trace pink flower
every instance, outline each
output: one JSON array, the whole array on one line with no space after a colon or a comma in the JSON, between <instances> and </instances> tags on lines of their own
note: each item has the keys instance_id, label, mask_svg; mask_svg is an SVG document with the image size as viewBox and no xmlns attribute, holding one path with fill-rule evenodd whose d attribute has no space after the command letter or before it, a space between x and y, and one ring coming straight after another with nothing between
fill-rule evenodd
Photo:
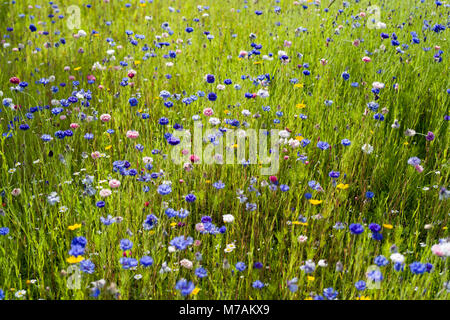
<instances>
[{"instance_id":1,"label":"pink flower","mask_svg":"<svg viewBox=\"0 0 450 320\"><path fill-rule=\"evenodd\" d=\"M415 167L416 171L420 173L423 172L424 168L420 165L416 165Z\"/></svg>"},{"instance_id":2,"label":"pink flower","mask_svg":"<svg viewBox=\"0 0 450 320\"><path fill-rule=\"evenodd\" d=\"M17 196L21 194L21 189L19 188L14 188L11 193L13 196Z\"/></svg>"},{"instance_id":3,"label":"pink flower","mask_svg":"<svg viewBox=\"0 0 450 320\"><path fill-rule=\"evenodd\" d=\"M113 179L109 181L109 186L112 188L118 188L120 185L121 184L119 180Z\"/></svg>"},{"instance_id":4,"label":"pink flower","mask_svg":"<svg viewBox=\"0 0 450 320\"><path fill-rule=\"evenodd\" d=\"M70 128L75 129L79 128L81 126L79 124L75 123L71 123L70 126Z\"/></svg>"},{"instance_id":5,"label":"pink flower","mask_svg":"<svg viewBox=\"0 0 450 320\"><path fill-rule=\"evenodd\" d=\"M75 76L70 75L69 78L69 80L75 80Z\"/></svg>"},{"instance_id":6,"label":"pink flower","mask_svg":"<svg viewBox=\"0 0 450 320\"><path fill-rule=\"evenodd\" d=\"M197 223L195 226L196 231L201 232L205 230L203 223Z\"/></svg>"},{"instance_id":7,"label":"pink flower","mask_svg":"<svg viewBox=\"0 0 450 320\"><path fill-rule=\"evenodd\" d=\"M65 120L67 118L66 115L61 115L60 118L60 120Z\"/></svg>"},{"instance_id":8,"label":"pink flower","mask_svg":"<svg viewBox=\"0 0 450 320\"><path fill-rule=\"evenodd\" d=\"M206 108L203 110L203 114L206 116L212 116L214 113L212 108Z\"/></svg>"},{"instance_id":9,"label":"pink flower","mask_svg":"<svg viewBox=\"0 0 450 320\"><path fill-rule=\"evenodd\" d=\"M192 269L193 265L193 264L190 260L184 259L180 261L180 265L188 269Z\"/></svg>"},{"instance_id":10,"label":"pink flower","mask_svg":"<svg viewBox=\"0 0 450 320\"><path fill-rule=\"evenodd\" d=\"M187 155L189 152L189 150L185 149L184 149L181 151L183 155Z\"/></svg>"},{"instance_id":11,"label":"pink flower","mask_svg":"<svg viewBox=\"0 0 450 320\"><path fill-rule=\"evenodd\" d=\"M443 257L444 255L444 253L440 245L438 244L436 244L431 247L431 249L432 253L440 257Z\"/></svg>"},{"instance_id":12,"label":"pink flower","mask_svg":"<svg viewBox=\"0 0 450 320\"><path fill-rule=\"evenodd\" d=\"M248 52L246 51L242 51L244 50L240 51L239 55L240 57L244 57L248 55Z\"/></svg>"},{"instance_id":13,"label":"pink flower","mask_svg":"<svg viewBox=\"0 0 450 320\"><path fill-rule=\"evenodd\" d=\"M370 62L371 62L371 58L367 56L364 56L362 59L362 61L367 63Z\"/></svg>"},{"instance_id":14,"label":"pink flower","mask_svg":"<svg viewBox=\"0 0 450 320\"><path fill-rule=\"evenodd\" d=\"M91 157L94 159L97 159L101 157L101 153L98 151L93 152L91 153Z\"/></svg>"},{"instance_id":15,"label":"pink flower","mask_svg":"<svg viewBox=\"0 0 450 320\"><path fill-rule=\"evenodd\" d=\"M272 183L276 183L277 181L278 180L276 176L270 176L269 179Z\"/></svg>"},{"instance_id":16,"label":"pink flower","mask_svg":"<svg viewBox=\"0 0 450 320\"><path fill-rule=\"evenodd\" d=\"M325 59L321 59L320 62L323 66L327 65L328 61Z\"/></svg>"},{"instance_id":17,"label":"pink flower","mask_svg":"<svg viewBox=\"0 0 450 320\"><path fill-rule=\"evenodd\" d=\"M110 196L112 193L113 192L109 189L102 189L102 191L101 189L99 193L100 195L100 196L104 198Z\"/></svg>"},{"instance_id":18,"label":"pink flower","mask_svg":"<svg viewBox=\"0 0 450 320\"><path fill-rule=\"evenodd\" d=\"M191 155L190 157L190 161L194 163L199 161L201 159L196 155Z\"/></svg>"},{"instance_id":19,"label":"pink flower","mask_svg":"<svg viewBox=\"0 0 450 320\"><path fill-rule=\"evenodd\" d=\"M284 43L284 47L291 47L292 43L293 42L289 41L285 40Z\"/></svg>"},{"instance_id":20,"label":"pink flower","mask_svg":"<svg viewBox=\"0 0 450 320\"><path fill-rule=\"evenodd\" d=\"M129 130L126 134L127 138L134 139L138 138L139 137L139 133L137 131Z\"/></svg>"},{"instance_id":21,"label":"pink flower","mask_svg":"<svg viewBox=\"0 0 450 320\"><path fill-rule=\"evenodd\" d=\"M64 71L70 71L70 67L69 66L65 66L64 69Z\"/></svg>"},{"instance_id":22,"label":"pink flower","mask_svg":"<svg viewBox=\"0 0 450 320\"><path fill-rule=\"evenodd\" d=\"M366 13L364 12L360 12L359 15L361 17L365 17L366 15Z\"/></svg>"},{"instance_id":23,"label":"pink flower","mask_svg":"<svg viewBox=\"0 0 450 320\"><path fill-rule=\"evenodd\" d=\"M103 122L107 122L111 120L111 116L108 114L103 114L100 116L100 120Z\"/></svg>"},{"instance_id":24,"label":"pink flower","mask_svg":"<svg viewBox=\"0 0 450 320\"><path fill-rule=\"evenodd\" d=\"M87 80L93 81L97 80L96 79L94 75L87 75Z\"/></svg>"},{"instance_id":25,"label":"pink flower","mask_svg":"<svg viewBox=\"0 0 450 320\"><path fill-rule=\"evenodd\" d=\"M352 46L358 47L360 45L360 41L361 40L357 39L355 40L354 40L352 44L354 45Z\"/></svg>"}]
</instances>

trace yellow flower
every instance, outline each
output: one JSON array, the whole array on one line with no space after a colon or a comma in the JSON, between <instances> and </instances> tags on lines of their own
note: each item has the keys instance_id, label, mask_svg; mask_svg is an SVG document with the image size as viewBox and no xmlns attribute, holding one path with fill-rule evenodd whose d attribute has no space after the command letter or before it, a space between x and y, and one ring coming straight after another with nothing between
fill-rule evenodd
<instances>
[{"instance_id":1,"label":"yellow flower","mask_svg":"<svg viewBox=\"0 0 450 320\"><path fill-rule=\"evenodd\" d=\"M311 276L307 276L307 280L310 281L314 281L315 279L315 277Z\"/></svg>"},{"instance_id":2,"label":"yellow flower","mask_svg":"<svg viewBox=\"0 0 450 320\"><path fill-rule=\"evenodd\" d=\"M81 69L81 67L78 67L74 68L74 71L77 71Z\"/></svg>"},{"instance_id":3,"label":"yellow flower","mask_svg":"<svg viewBox=\"0 0 450 320\"><path fill-rule=\"evenodd\" d=\"M191 293L193 295L197 295L198 293L201 289L197 287L196 288L195 287Z\"/></svg>"},{"instance_id":4,"label":"yellow flower","mask_svg":"<svg viewBox=\"0 0 450 320\"><path fill-rule=\"evenodd\" d=\"M390 224L383 224L383 227L387 229L391 229L394 227Z\"/></svg>"},{"instance_id":5,"label":"yellow flower","mask_svg":"<svg viewBox=\"0 0 450 320\"><path fill-rule=\"evenodd\" d=\"M81 256L76 257L74 256L70 256L70 257L66 259L66 261L72 264L80 262L84 260L85 259Z\"/></svg>"},{"instance_id":6,"label":"yellow flower","mask_svg":"<svg viewBox=\"0 0 450 320\"><path fill-rule=\"evenodd\" d=\"M303 141L301 140L305 139L301 136L296 136L296 138L295 139L299 141Z\"/></svg>"},{"instance_id":7,"label":"yellow flower","mask_svg":"<svg viewBox=\"0 0 450 320\"><path fill-rule=\"evenodd\" d=\"M292 224L297 225L307 226L309 224L305 222L306 223L298 221L294 221L293 223L292 221Z\"/></svg>"},{"instance_id":8,"label":"yellow flower","mask_svg":"<svg viewBox=\"0 0 450 320\"><path fill-rule=\"evenodd\" d=\"M264 62L260 61L257 61L252 64L256 65L261 64Z\"/></svg>"},{"instance_id":9,"label":"yellow flower","mask_svg":"<svg viewBox=\"0 0 450 320\"><path fill-rule=\"evenodd\" d=\"M149 235L151 235L155 234L155 231L154 230L150 230L149 233Z\"/></svg>"},{"instance_id":10,"label":"yellow flower","mask_svg":"<svg viewBox=\"0 0 450 320\"><path fill-rule=\"evenodd\" d=\"M229 114L230 111L228 110L224 110L225 115L226 114Z\"/></svg>"},{"instance_id":11,"label":"yellow flower","mask_svg":"<svg viewBox=\"0 0 450 320\"><path fill-rule=\"evenodd\" d=\"M138 65L142 62L138 60L134 61L135 66L136 65Z\"/></svg>"},{"instance_id":12,"label":"yellow flower","mask_svg":"<svg viewBox=\"0 0 450 320\"><path fill-rule=\"evenodd\" d=\"M303 88L303 84L302 83L298 83L294 85L294 88Z\"/></svg>"},{"instance_id":13,"label":"yellow flower","mask_svg":"<svg viewBox=\"0 0 450 320\"><path fill-rule=\"evenodd\" d=\"M302 109L306 107L306 104L302 103L300 103L295 106L299 109Z\"/></svg>"},{"instance_id":14,"label":"yellow flower","mask_svg":"<svg viewBox=\"0 0 450 320\"><path fill-rule=\"evenodd\" d=\"M105 147L105 150L108 150L112 148L112 145L109 145Z\"/></svg>"},{"instance_id":15,"label":"yellow flower","mask_svg":"<svg viewBox=\"0 0 450 320\"><path fill-rule=\"evenodd\" d=\"M211 184L211 180L206 180L205 183L209 184L210 182Z\"/></svg>"},{"instance_id":16,"label":"yellow flower","mask_svg":"<svg viewBox=\"0 0 450 320\"><path fill-rule=\"evenodd\" d=\"M174 227L178 224L176 222L172 222L170 225L172 227Z\"/></svg>"},{"instance_id":17,"label":"yellow flower","mask_svg":"<svg viewBox=\"0 0 450 320\"><path fill-rule=\"evenodd\" d=\"M368 296L360 296L355 299L357 300L370 300L372 299Z\"/></svg>"},{"instance_id":18,"label":"yellow flower","mask_svg":"<svg viewBox=\"0 0 450 320\"><path fill-rule=\"evenodd\" d=\"M341 183L337 185L337 188L340 189L344 190L348 188L349 186L349 184L343 184Z\"/></svg>"},{"instance_id":19,"label":"yellow flower","mask_svg":"<svg viewBox=\"0 0 450 320\"><path fill-rule=\"evenodd\" d=\"M310 199L309 202L314 205L317 205L322 203L324 201L322 200Z\"/></svg>"},{"instance_id":20,"label":"yellow flower","mask_svg":"<svg viewBox=\"0 0 450 320\"><path fill-rule=\"evenodd\" d=\"M313 300L313 299L310 295L309 297L307 297L303 300Z\"/></svg>"},{"instance_id":21,"label":"yellow flower","mask_svg":"<svg viewBox=\"0 0 450 320\"><path fill-rule=\"evenodd\" d=\"M82 225L80 224L73 224L75 225L68 226L68 229L72 231L77 229L81 228Z\"/></svg>"}]
</instances>

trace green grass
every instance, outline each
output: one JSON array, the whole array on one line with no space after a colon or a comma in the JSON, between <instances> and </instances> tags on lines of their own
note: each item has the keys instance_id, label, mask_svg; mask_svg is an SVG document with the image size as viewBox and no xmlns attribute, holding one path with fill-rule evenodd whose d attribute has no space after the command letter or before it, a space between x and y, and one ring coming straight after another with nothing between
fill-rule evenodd
<instances>
[{"instance_id":1,"label":"green grass","mask_svg":"<svg viewBox=\"0 0 450 320\"><path fill-rule=\"evenodd\" d=\"M338 299L355 299L362 295L374 299L450 299L444 284L449 281L449 260L432 255L431 246L448 237L449 200L439 200L439 189L449 185L448 135L449 80L448 27L440 33L422 29L424 20L448 26L449 8L430 1L371 1L381 8L380 20L388 25L386 29L368 29L368 17L356 21L362 26L352 29L352 16L366 10L370 1L353 2L342 12L342 2L333 3L326 14L327 0L317 7L309 2L306 10L290 1L249 1L247 10L242 1L202 1L210 10L197 12L198 1L157 1L142 6L131 0L132 8L125 8L126 1L91 1L92 9L79 2L81 27L88 37L76 39L71 36L79 31L67 28L67 7L77 1L58 1L59 11L52 20L49 2L30 0L30 4L40 4L42 8L29 9L25 1L0 4L1 37L12 46L0 48L0 91L22 109L16 110L1 105L0 130L6 134L8 122L19 116L10 138L2 137L0 148L0 190L4 190L0 227L9 227L10 233L0 237L0 287L8 299L16 299L15 292L26 290L26 299L91 299L90 283L102 279L115 284L120 294L114 295L102 288L99 299L305 299L331 287L339 292ZM272 191L260 184L269 177L260 175L260 165L216 165L196 164L190 173L160 154L152 155L152 148L170 156L173 148L163 138L176 122L193 131L192 115L199 114L205 127L211 127L201 112L209 106L225 128L224 119L247 121L251 129L289 129L312 142L307 147L281 152L278 181L291 187L288 192ZM403 273L395 271L392 262L380 268L384 278L379 288L358 292L353 283L366 279L366 272L378 254L389 258L394 243L406 259ZM85 257L96 265L94 274L81 274L80 289L69 289L68 252L75 235L87 238ZM45 110L35 112L32 121L25 118L30 107L51 105L52 99L67 99L73 92L69 74L81 83L78 88L93 92L89 108L79 102L64 109L65 121ZM153 157L153 172L164 171L164 177L145 183L113 171L113 161L127 159L135 170L144 168L142 156ZM123 253L118 244L123 237L133 241L132 257L152 256L154 263L152 267L123 270L119 262ZM94 176L93 187L107 187L111 178L120 180L122 185L107 198L105 208L95 207L101 196L83 196L85 174ZM174 106L167 109L158 95L163 90L190 96L200 91L217 93L217 100L211 103L205 96L187 106L173 98ZM227 226L226 234L200 235L194 228L206 214L220 227L223 214L232 214L236 220ZM269 98L246 99L243 94L260 90L249 80L241 80L241 74L253 77L270 73ZM373 101L372 82L384 83L378 98L379 109L388 108L384 121L374 121L372 111L364 115L367 103ZM172 44L154 51L158 55L144 60L143 43L154 49L154 37L165 32L160 25L168 21L174 34L161 40ZM168 251L169 241L181 234L201 241L201 245L172 253ZM183 297L174 285L182 278L193 281L199 293ZM415 261L434 264L433 272L415 276L408 266ZM187 208L191 214L185 219L167 219L164 201L173 209ZM410 46L400 55L389 39L381 40L380 32L395 33L401 43ZM9 80L13 75L30 84L23 92L11 92ZM79 121L79 111L89 116L112 115L110 123ZM371 239L368 223L384 224L382 242ZM252 50L251 43L262 44L261 55L239 60L240 50ZM80 123L73 136L60 140L53 135L58 130L67 130L72 122ZM116 61L105 61L106 71L91 71L93 64L110 58L105 51L114 48ZM250 203L257 203L257 210L250 212L237 198L237 189L243 190ZM152 232L144 230L142 224L150 212L160 219ZM336 182L350 185L345 191L335 187L327 174L332 170L342 173ZM172 181L172 194L160 196L156 187L166 180ZM146 37L136 47L129 43L125 29ZM99 219L108 215L123 217L123 221L106 227ZM133 87L119 85L130 69L136 70ZM413 156L420 157L424 171L420 173L406 162ZM357 236L348 232L350 223L362 223L366 231ZM299 268L309 259L316 262L315 272L307 275ZM193 272L200 265L209 271L207 278L198 279ZM317 193L307 186L310 179L319 182L325 191ZM297 276L299 289L293 294L286 283ZM67 44L45 49L44 42L56 42L65 37ZM291 61L285 65L278 58L278 50L285 50ZM177 265L184 258L194 262L192 271ZM227 78L234 82L222 92L215 87ZM323 203L313 206L303 195L308 192ZM319 138L333 147L325 152L316 147ZM46 197L55 191L61 200L51 206ZM133 141L126 137L127 130L137 130L141 136ZM236 272L234 265L243 260L249 267L243 272ZM174 60L162 57L176 48L182 51ZM442 62L434 61L435 46L442 47ZM308 63L311 75L305 76L297 65ZM57 80L44 86L35 81L52 76ZM253 176L260 195L247 190ZM203 76L214 73L217 82L207 85ZM30 22L49 35L29 32ZM309 165L297 160L297 151L308 156ZM260 290L251 287L256 279L268 284ZM301 215L307 218L307 225L291 224ZM173 269L171 273L159 274L163 262ZM367 155L360 148L365 144L373 145L373 152ZM420 44L411 44L411 31L418 33ZM198 200L188 204L183 198L193 192ZM63 81L68 84L54 94L50 89ZM137 107L130 107L128 98L139 95ZM157 122L164 116L171 122L165 129ZM227 186L217 191L211 184L220 180ZM231 253L224 252L226 245L234 242L237 248ZM245 117L240 113L246 109L262 117ZM372 53L370 63L361 62L366 50ZM90 155L96 150L106 155L94 161ZM404 134L409 127L418 133L411 138ZM55 139L44 143L40 135L49 134ZM95 75L95 84L87 84L86 75ZM432 142L424 138L429 130L436 135ZM18 130L20 123L29 123L29 131ZM340 143L345 137L353 142L346 148ZM376 195L369 201L364 196L369 189ZM326 259L328 267L317 267L319 259ZM346 225L342 231L333 228L338 221ZM274 123L277 111L283 111L279 124ZM340 75L347 70L351 78L345 82ZM337 262L343 263L343 272L334 271ZM72 231L67 228L79 222L83 227ZM113 69L128 58L128 67ZM296 240L301 234L309 238L302 244ZM202 31L209 31L215 38L209 41ZM304 86L299 88L289 81L295 78ZM83 139L87 132L95 134L93 140ZM256 261L263 263L263 269L252 268ZM355 39L364 39L358 47L351 45ZM21 188L20 196L11 195L14 188ZM261 59L271 51L273 61ZM110 47L106 38L113 38L116 46ZM21 43L25 45L19 52L11 51ZM273 6L281 6L281 14L274 13ZM195 28L193 33L184 32L187 25ZM304 121L294 116L302 113L308 116ZM283 47L284 40L292 41L292 47ZM202 253L202 261L196 261L195 252ZM144 145L143 153L135 149L136 144ZM136 113L149 113L145 121ZM185 222L185 226L171 226L173 222ZM296 33L298 27L305 27L309 31ZM397 118L401 127L390 127ZM150 192L142 192L143 185L149 185ZM352 88L350 82L359 82L359 88ZM234 90L233 84L241 84L242 90ZM169 5L182 12L169 12ZM263 15L255 15L254 10L264 10ZM332 106L326 106L324 100L333 100ZM271 106L271 111L263 111L261 106ZM321 59L328 59L326 67L320 64ZM307 105L301 110L295 106L300 103ZM115 134L107 134L106 129L115 129ZM345 26L335 35L337 26ZM95 29L100 36L90 35Z\"/></svg>"}]
</instances>

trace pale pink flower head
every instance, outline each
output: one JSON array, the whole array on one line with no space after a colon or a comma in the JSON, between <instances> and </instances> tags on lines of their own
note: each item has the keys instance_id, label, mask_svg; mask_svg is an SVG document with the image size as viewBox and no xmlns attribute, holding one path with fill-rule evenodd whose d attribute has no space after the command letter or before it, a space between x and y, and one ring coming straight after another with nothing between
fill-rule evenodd
<instances>
[{"instance_id":1,"label":"pale pink flower head","mask_svg":"<svg viewBox=\"0 0 450 320\"><path fill-rule=\"evenodd\" d=\"M97 159L101 157L101 153L98 151L94 151L96 152L92 152L91 155L92 159Z\"/></svg>"},{"instance_id":2,"label":"pale pink flower head","mask_svg":"<svg viewBox=\"0 0 450 320\"><path fill-rule=\"evenodd\" d=\"M142 159L145 164L152 163L153 163L153 158L149 157L145 156L147 157L143 157L143 159Z\"/></svg>"},{"instance_id":3,"label":"pale pink flower head","mask_svg":"<svg viewBox=\"0 0 450 320\"><path fill-rule=\"evenodd\" d=\"M305 242L308 238L307 236L301 235L296 239L301 243Z\"/></svg>"},{"instance_id":4,"label":"pale pink flower head","mask_svg":"<svg viewBox=\"0 0 450 320\"><path fill-rule=\"evenodd\" d=\"M68 117L65 115L61 115L60 118L60 120L64 120Z\"/></svg>"},{"instance_id":5,"label":"pale pink flower head","mask_svg":"<svg viewBox=\"0 0 450 320\"><path fill-rule=\"evenodd\" d=\"M364 56L362 59L362 61L366 63L371 62L371 58L367 56Z\"/></svg>"},{"instance_id":6,"label":"pale pink flower head","mask_svg":"<svg viewBox=\"0 0 450 320\"><path fill-rule=\"evenodd\" d=\"M239 54L240 57L244 57L248 55L248 52L243 50L241 50Z\"/></svg>"},{"instance_id":7,"label":"pale pink flower head","mask_svg":"<svg viewBox=\"0 0 450 320\"><path fill-rule=\"evenodd\" d=\"M13 196L19 196L21 193L21 189L19 188L14 188L11 193Z\"/></svg>"},{"instance_id":8,"label":"pale pink flower head","mask_svg":"<svg viewBox=\"0 0 450 320\"><path fill-rule=\"evenodd\" d=\"M71 75L69 76L69 80L75 80L75 76Z\"/></svg>"},{"instance_id":9,"label":"pale pink flower head","mask_svg":"<svg viewBox=\"0 0 450 320\"><path fill-rule=\"evenodd\" d=\"M180 265L185 268L190 269L192 269L193 265L193 264L190 260L186 259L184 259L180 261Z\"/></svg>"},{"instance_id":10,"label":"pale pink flower head","mask_svg":"<svg viewBox=\"0 0 450 320\"><path fill-rule=\"evenodd\" d=\"M204 225L203 223L197 223L195 226L196 231L201 232L205 230Z\"/></svg>"},{"instance_id":11,"label":"pale pink flower head","mask_svg":"<svg viewBox=\"0 0 450 320\"><path fill-rule=\"evenodd\" d=\"M352 46L358 47L360 45L360 41L361 40L357 39L355 40L354 40L352 44L354 45Z\"/></svg>"},{"instance_id":12,"label":"pale pink flower head","mask_svg":"<svg viewBox=\"0 0 450 320\"><path fill-rule=\"evenodd\" d=\"M189 150L185 149L184 149L181 151L183 155L187 155L189 152Z\"/></svg>"},{"instance_id":13,"label":"pale pink flower head","mask_svg":"<svg viewBox=\"0 0 450 320\"><path fill-rule=\"evenodd\" d=\"M112 188L118 188L120 185L121 184L119 180L113 179L112 178L109 182L109 186Z\"/></svg>"},{"instance_id":14,"label":"pale pink flower head","mask_svg":"<svg viewBox=\"0 0 450 320\"><path fill-rule=\"evenodd\" d=\"M127 138L133 139L137 139L139 136L139 135L138 131L130 130L126 133Z\"/></svg>"},{"instance_id":15,"label":"pale pink flower head","mask_svg":"<svg viewBox=\"0 0 450 320\"><path fill-rule=\"evenodd\" d=\"M103 122L107 122L111 120L111 115L107 114L103 114L100 116L100 120Z\"/></svg>"},{"instance_id":16,"label":"pale pink flower head","mask_svg":"<svg viewBox=\"0 0 450 320\"><path fill-rule=\"evenodd\" d=\"M365 17L366 15L366 13L364 12L360 12L359 15L361 17Z\"/></svg>"},{"instance_id":17,"label":"pale pink flower head","mask_svg":"<svg viewBox=\"0 0 450 320\"><path fill-rule=\"evenodd\" d=\"M77 123L71 123L70 126L70 128L75 129L79 128L81 126Z\"/></svg>"},{"instance_id":18,"label":"pale pink flower head","mask_svg":"<svg viewBox=\"0 0 450 320\"><path fill-rule=\"evenodd\" d=\"M436 244L431 247L431 249L432 253L440 257L443 257L444 255L444 253L440 245L441 244Z\"/></svg>"},{"instance_id":19,"label":"pale pink flower head","mask_svg":"<svg viewBox=\"0 0 450 320\"><path fill-rule=\"evenodd\" d=\"M320 62L323 66L327 65L328 61L325 59L321 59Z\"/></svg>"},{"instance_id":20,"label":"pale pink flower head","mask_svg":"<svg viewBox=\"0 0 450 320\"><path fill-rule=\"evenodd\" d=\"M292 43L291 41L285 40L284 43L284 47L291 47Z\"/></svg>"},{"instance_id":21,"label":"pale pink flower head","mask_svg":"<svg viewBox=\"0 0 450 320\"><path fill-rule=\"evenodd\" d=\"M190 161L194 163L199 161L200 159L198 156L193 154L193 155L190 156Z\"/></svg>"},{"instance_id":22,"label":"pale pink flower head","mask_svg":"<svg viewBox=\"0 0 450 320\"><path fill-rule=\"evenodd\" d=\"M87 80L91 81L95 81L96 79L94 75L87 75Z\"/></svg>"},{"instance_id":23,"label":"pale pink flower head","mask_svg":"<svg viewBox=\"0 0 450 320\"><path fill-rule=\"evenodd\" d=\"M206 108L203 110L203 114L206 116L212 116L214 113L212 108Z\"/></svg>"},{"instance_id":24,"label":"pale pink flower head","mask_svg":"<svg viewBox=\"0 0 450 320\"><path fill-rule=\"evenodd\" d=\"M420 165L416 165L415 167L416 171L420 173L423 172L424 168Z\"/></svg>"},{"instance_id":25,"label":"pale pink flower head","mask_svg":"<svg viewBox=\"0 0 450 320\"><path fill-rule=\"evenodd\" d=\"M70 71L70 66L65 66L64 69L64 71Z\"/></svg>"},{"instance_id":26,"label":"pale pink flower head","mask_svg":"<svg viewBox=\"0 0 450 320\"><path fill-rule=\"evenodd\" d=\"M99 193L101 197L105 198L111 195L112 193L113 192L109 189L101 189Z\"/></svg>"}]
</instances>

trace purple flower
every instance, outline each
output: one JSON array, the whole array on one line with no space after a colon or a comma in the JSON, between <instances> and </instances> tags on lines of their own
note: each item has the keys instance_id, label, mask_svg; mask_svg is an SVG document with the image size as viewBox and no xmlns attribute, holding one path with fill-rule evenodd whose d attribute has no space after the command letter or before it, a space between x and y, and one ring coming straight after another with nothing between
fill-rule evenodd
<instances>
[{"instance_id":1,"label":"purple flower","mask_svg":"<svg viewBox=\"0 0 450 320\"><path fill-rule=\"evenodd\" d=\"M358 235L364 232L364 227L360 224L356 223L349 225L350 232L353 234Z\"/></svg>"}]
</instances>

